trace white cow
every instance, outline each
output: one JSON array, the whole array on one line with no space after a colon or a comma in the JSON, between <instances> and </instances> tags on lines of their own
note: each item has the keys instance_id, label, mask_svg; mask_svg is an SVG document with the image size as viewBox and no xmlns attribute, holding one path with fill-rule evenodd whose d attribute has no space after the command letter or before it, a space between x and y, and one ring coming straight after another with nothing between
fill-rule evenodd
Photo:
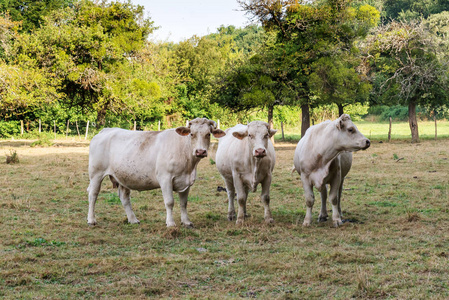
<instances>
[{"instance_id":1,"label":"white cow","mask_svg":"<svg viewBox=\"0 0 449 300\"><path fill-rule=\"evenodd\" d=\"M166 221L167 227L176 226L172 214L174 204L173 191L179 193L181 212L181 223L188 227L193 226L188 217L186 208L189 190L195 181L197 165L202 158L206 157L210 142L210 132L216 137L221 137L225 135L223 131L215 128L215 122L204 118L198 118L189 122L188 127L180 127L159 132L143 131L132 131L115 128L104 129L91 140L89 155L89 173L90 183L88 188L89 200L88 224L96 225L95 212L95 205L100 189L102 180L108 175L114 186L118 188L118 193L127 215L129 223L139 223L131 207L130 198L130 190L136 190L140 191L161 188L166 209Z\"/></svg>"},{"instance_id":2,"label":"white cow","mask_svg":"<svg viewBox=\"0 0 449 300\"><path fill-rule=\"evenodd\" d=\"M342 218L340 202L344 178L350 170L352 162L352 152L367 149L370 145L370 141L362 134L358 130L351 120L349 115L344 114L334 121L327 121L313 126L308 129L297 145L294 156L294 166L296 170L300 175L304 190L307 208L303 226L310 226L312 218L312 209L314 201L313 185L321 192L322 205L318 221L326 221L328 216L326 208L327 192L326 184L330 185L329 196L333 212L332 217L334 228L342 224L341 216Z\"/></svg>"},{"instance_id":3,"label":"white cow","mask_svg":"<svg viewBox=\"0 0 449 300\"><path fill-rule=\"evenodd\" d=\"M275 153L273 145L270 139L276 132L276 130L270 129L268 123L260 121L255 121L245 125L240 124L226 130L226 136L219 140L218 148L216 154L216 165L226 184L228 199L229 203L228 208L228 220L234 220L235 216L234 199L236 190L239 207L236 224L243 224L246 213L246 203L249 190L255 192L259 183L261 183L262 187L261 199L264 206L264 214L265 222L272 223L273 221L269 206L270 200L269 194L272 176L272 172L275 164Z\"/></svg>"}]
</instances>

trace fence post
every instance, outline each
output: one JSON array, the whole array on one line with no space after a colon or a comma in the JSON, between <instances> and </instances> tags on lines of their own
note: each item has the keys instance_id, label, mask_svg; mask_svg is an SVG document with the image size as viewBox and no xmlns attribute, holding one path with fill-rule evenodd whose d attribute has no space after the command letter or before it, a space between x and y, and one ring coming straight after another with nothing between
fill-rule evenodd
<instances>
[{"instance_id":1,"label":"fence post","mask_svg":"<svg viewBox=\"0 0 449 300\"><path fill-rule=\"evenodd\" d=\"M161 129L161 122L159 119L158 124L158 131L162 130Z\"/></svg>"},{"instance_id":2,"label":"fence post","mask_svg":"<svg viewBox=\"0 0 449 300\"><path fill-rule=\"evenodd\" d=\"M435 140L437 140L437 122L436 113L434 116L435 130Z\"/></svg>"},{"instance_id":3,"label":"fence post","mask_svg":"<svg viewBox=\"0 0 449 300\"><path fill-rule=\"evenodd\" d=\"M68 136L69 126L69 119L67 122L66 135L66 140Z\"/></svg>"},{"instance_id":4,"label":"fence post","mask_svg":"<svg viewBox=\"0 0 449 300\"><path fill-rule=\"evenodd\" d=\"M134 121L134 126L133 130L136 131L136 121Z\"/></svg>"},{"instance_id":5,"label":"fence post","mask_svg":"<svg viewBox=\"0 0 449 300\"><path fill-rule=\"evenodd\" d=\"M39 134L41 134L41 119L39 119Z\"/></svg>"},{"instance_id":6,"label":"fence post","mask_svg":"<svg viewBox=\"0 0 449 300\"><path fill-rule=\"evenodd\" d=\"M80 138L80 134L79 129L77 122L77 119L75 122L78 135L79 139Z\"/></svg>"},{"instance_id":7,"label":"fence post","mask_svg":"<svg viewBox=\"0 0 449 300\"><path fill-rule=\"evenodd\" d=\"M24 131L24 123L22 119L21 121L21 135L23 135Z\"/></svg>"},{"instance_id":8,"label":"fence post","mask_svg":"<svg viewBox=\"0 0 449 300\"><path fill-rule=\"evenodd\" d=\"M56 140L56 122L54 119L54 134Z\"/></svg>"},{"instance_id":9,"label":"fence post","mask_svg":"<svg viewBox=\"0 0 449 300\"><path fill-rule=\"evenodd\" d=\"M281 121L281 127L282 137L282 141L284 141L284 132L283 121Z\"/></svg>"},{"instance_id":10,"label":"fence post","mask_svg":"<svg viewBox=\"0 0 449 300\"><path fill-rule=\"evenodd\" d=\"M218 118L217 123L217 128L220 129L220 121Z\"/></svg>"},{"instance_id":11,"label":"fence post","mask_svg":"<svg viewBox=\"0 0 449 300\"><path fill-rule=\"evenodd\" d=\"M390 116L389 121L389 127L388 138L388 142L392 141L391 140L391 135L392 123L392 119Z\"/></svg>"},{"instance_id":12,"label":"fence post","mask_svg":"<svg viewBox=\"0 0 449 300\"><path fill-rule=\"evenodd\" d=\"M85 139L86 141L88 133L89 125L89 121L88 119L86 127Z\"/></svg>"}]
</instances>

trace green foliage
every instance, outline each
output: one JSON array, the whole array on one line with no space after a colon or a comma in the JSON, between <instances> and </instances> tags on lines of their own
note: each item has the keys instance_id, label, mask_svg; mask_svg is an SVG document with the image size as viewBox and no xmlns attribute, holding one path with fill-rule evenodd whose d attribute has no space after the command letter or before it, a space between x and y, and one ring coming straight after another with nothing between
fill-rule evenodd
<instances>
[{"instance_id":1,"label":"green foliage","mask_svg":"<svg viewBox=\"0 0 449 300\"><path fill-rule=\"evenodd\" d=\"M0 13L8 12L13 21L20 21L22 24L22 31L26 32L30 32L39 27L43 23L45 16L56 10L69 6L78 1L66 0L38 0L40 1L33 0L24 2L20 0L4 0L0 2Z\"/></svg>"},{"instance_id":2,"label":"green foliage","mask_svg":"<svg viewBox=\"0 0 449 300\"><path fill-rule=\"evenodd\" d=\"M46 134L41 133L38 140L33 142L30 146L33 147L39 146L42 147L48 147L53 145L53 143L50 139L49 136L52 134L44 133Z\"/></svg>"},{"instance_id":3,"label":"green foliage","mask_svg":"<svg viewBox=\"0 0 449 300\"><path fill-rule=\"evenodd\" d=\"M18 121L6 121L0 120L0 138L7 138L11 137L20 133L20 122Z\"/></svg>"}]
</instances>

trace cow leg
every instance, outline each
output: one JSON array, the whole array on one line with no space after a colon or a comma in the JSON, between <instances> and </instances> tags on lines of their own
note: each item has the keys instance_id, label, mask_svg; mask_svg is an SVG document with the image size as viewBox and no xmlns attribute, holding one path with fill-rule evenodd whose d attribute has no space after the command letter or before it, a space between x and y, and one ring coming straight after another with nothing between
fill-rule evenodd
<instances>
[{"instance_id":1,"label":"cow leg","mask_svg":"<svg viewBox=\"0 0 449 300\"><path fill-rule=\"evenodd\" d=\"M329 193L330 202L332 203L332 207L333 215L332 213L333 227L337 227L343 224L341 218L339 211L338 204L338 196L341 185L341 175L337 174L333 180Z\"/></svg>"},{"instance_id":2,"label":"cow leg","mask_svg":"<svg viewBox=\"0 0 449 300\"><path fill-rule=\"evenodd\" d=\"M187 208L188 196L190 188L190 186L187 190L178 193L180 201L181 219L181 225L182 223L185 227L192 228L194 227L192 222L189 220L187 212Z\"/></svg>"},{"instance_id":3,"label":"cow leg","mask_svg":"<svg viewBox=\"0 0 449 300\"><path fill-rule=\"evenodd\" d=\"M270 194L271 176L267 176L263 182L262 183L262 190L261 199L264 206L264 218L266 223L273 223L274 221L272 217L271 211L269 206L270 202Z\"/></svg>"},{"instance_id":4,"label":"cow leg","mask_svg":"<svg viewBox=\"0 0 449 300\"><path fill-rule=\"evenodd\" d=\"M305 177L304 175L301 175L301 179L303 183L304 194L306 201L306 213L303 225L307 227L310 226L312 219L312 210L314 203L315 200L313 190L313 185L309 183L309 182Z\"/></svg>"},{"instance_id":5,"label":"cow leg","mask_svg":"<svg viewBox=\"0 0 449 300\"><path fill-rule=\"evenodd\" d=\"M340 215L340 218L344 218L343 217L341 209L341 198L343 187L344 178L343 178L339 187L338 194L338 202L337 200L338 204L337 203L338 207L338 211Z\"/></svg>"},{"instance_id":6,"label":"cow leg","mask_svg":"<svg viewBox=\"0 0 449 300\"><path fill-rule=\"evenodd\" d=\"M138 219L136 217L132 209L130 199L130 189L127 188L121 185L119 185L118 189L121 202L125 210L128 220L129 224L136 224L140 223Z\"/></svg>"},{"instance_id":7,"label":"cow leg","mask_svg":"<svg viewBox=\"0 0 449 300\"><path fill-rule=\"evenodd\" d=\"M236 217L234 203L235 196L235 192L234 183L232 179L225 179L226 188L227 192L228 200L228 215L227 217L229 221L231 221L235 220Z\"/></svg>"},{"instance_id":8,"label":"cow leg","mask_svg":"<svg viewBox=\"0 0 449 300\"><path fill-rule=\"evenodd\" d=\"M326 222L328 218L327 207L327 188L325 184L320 192L321 198L321 209L320 214L318 218L318 222Z\"/></svg>"},{"instance_id":9,"label":"cow leg","mask_svg":"<svg viewBox=\"0 0 449 300\"><path fill-rule=\"evenodd\" d=\"M238 174L233 178L233 179L237 193L237 200L239 205L236 224L238 225L242 225L244 223L244 219L246 214L246 204L248 192L248 188L244 186L244 185Z\"/></svg>"},{"instance_id":10,"label":"cow leg","mask_svg":"<svg viewBox=\"0 0 449 300\"><path fill-rule=\"evenodd\" d=\"M88 216L87 221L89 225L96 225L95 210L95 206L97 198L101 188L102 177L97 176L92 178L91 177L90 181L88 189L87 188L88 193L89 207L88 212Z\"/></svg>"},{"instance_id":11,"label":"cow leg","mask_svg":"<svg viewBox=\"0 0 449 300\"><path fill-rule=\"evenodd\" d=\"M160 180L163 197L166 210L166 223L167 227L175 227L176 225L173 218L173 213L172 215L174 205L173 190L172 184L170 179L162 181Z\"/></svg>"}]
</instances>

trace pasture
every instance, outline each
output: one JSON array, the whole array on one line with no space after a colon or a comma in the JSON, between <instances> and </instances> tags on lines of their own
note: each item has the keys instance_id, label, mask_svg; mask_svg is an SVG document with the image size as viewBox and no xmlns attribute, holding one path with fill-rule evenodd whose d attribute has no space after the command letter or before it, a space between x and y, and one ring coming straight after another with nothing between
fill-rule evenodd
<instances>
[{"instance_id":1,"label":"pasture","mask_svg":"<svg viewBox=\"0 0 449 300\"><path fill-rule=\"evenodd\" d=\"M127 225L125 212L110 181L105 178L96 208L98 226L87 226L88 143L72 140L55 142L53 146L44 148L30 147L28 141L0 141L0 297L7 299L20 298L42 299L47 298L71 299L76 298L235 298L294 299L327 298L344 299L355 298L436 299L449 298L449 139L424 140L419 144L411 144L407 141L380 142L374 140L368 150L355 153L353 167L345 182L342 203L343 217L349 221L339 228L331 228L331 221L317 224L320 202L317 192L312 226L306 229L301 226L305 213L305 204L298 174L291 174L293 155L296 143L279 143L275 146L277 159L271 190L271 206L275 223L267 226L263 221L263 208L259 198L260 189L248 197L248 218L243 226L227 221L226 193L217 191L217 186L225 186L213 162L214 154L202 160L198 168L198 177L189 195L188 212L195 229L180 228L179 201L175 202L174 215L179 228L167 229L165 225L165 210L160 190L131 193L132 204L140 225ZM21 163L9 165L3 163L11 148L17 151Z\"/></svg>"}]
</instances>

